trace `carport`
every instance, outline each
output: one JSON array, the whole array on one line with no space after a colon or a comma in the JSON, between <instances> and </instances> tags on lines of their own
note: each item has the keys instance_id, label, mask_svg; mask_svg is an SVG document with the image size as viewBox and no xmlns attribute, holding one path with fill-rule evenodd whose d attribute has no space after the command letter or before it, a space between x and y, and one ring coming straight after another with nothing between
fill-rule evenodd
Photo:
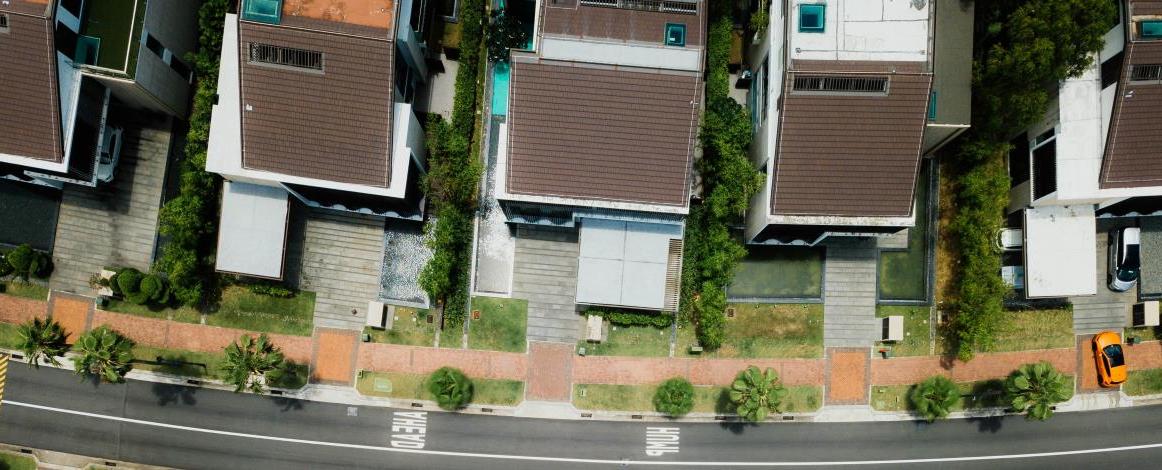
<instances>
[{"instance_id":1,"label":"carport","mask_svg":"<svg viewBox=\"0 0 1162 470\"><path fill-rule=\"evenodd\" d=\"M1092 254L1096 243L1096 224L1093 206L1089 205L1074 206L1050 206L1025 209L1025 269L1026 297L1031 298L1047 298L1094 295L1096 291L1097 262Z\"/></svg>"},{"instance_id":2,"label":"carport","mask_svg":"<svg viewBox=\"0 0 1162 470\"><path fill-rule=\"evenodd\" d=\"M1141 263L1139 285L1139 297L1143 300L1162 300L1162 216L1140 217L1140 255Z\"/></svg>"}]
</instances>

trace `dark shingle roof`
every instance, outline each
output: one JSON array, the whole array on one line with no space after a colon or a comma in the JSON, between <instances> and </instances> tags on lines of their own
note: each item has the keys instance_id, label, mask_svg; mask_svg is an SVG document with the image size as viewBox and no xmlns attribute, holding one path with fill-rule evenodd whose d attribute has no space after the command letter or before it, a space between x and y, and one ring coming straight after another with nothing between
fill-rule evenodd
<instances>
[{"instance_id":1,"label":"dark shingle roof","mask_svg":"<svg viewBox=\"0 0 1162 470\"><path fill-rule=\"evenodd\" d=\"M243 164L246 168L337 182L385 187L390 183L394 45L385 29L379 38L361 37L241 21L239 31L243 149ZM320 72L249 63L249 47L252 42L322 52L324 70ZM288 19L287 23L298 22L308 25L311 19Z\"/></svg>"},{"instance_id":2,"label":"dark shingle roof","mask_svg":"<svg viewBox=\"0 0 1162 470\"><path fill-rule=\"evenodd\" d=\"M601 67L539 60L520 56L513 58L511 77L510 134L507 179L509 193L682 206L688 203L689 173L698 126L698 112L702 86L700 74L658 71L650 69Z\"/></svg>"},{"instance_id":3,"label":"dark shingle roof","mask_svg":"<svg viewBox=\"0 0 1162 470\"><path fill-rule=\"evenodd\" d=\"M911 216L915 181L918 171L921 142L926 123L929 92L932 76L923 72L925 63L824 62L795 61L794 70L786 76L770 209L773 215L899 217ZM861 71L863 76L889 77L888 94L805 94L791 91L796 75L825 76L850 76Z\"/></svg>"},{"instance_id":4,"label":"dark shingle roof","mask_svg":"<svg viewBox=\"0 0 1162 470\"><path fill-rule=\"evenodd\" d=\"M545 35L563 35L589 39L612 40L663 44L666 23L686 24L686 47L703 46L703 33L702 26L705 22L705 2L699 0L695 5L697 14L652 11L579 5L578 0L545 0L542 31Z\"/></svg>"},{"instance_id":5,"label":"dark shingle roof","mask_svg":"<svg viewBox=\"0 0 1162 470\"><path fill-rule=\"evenodd\" d=\"M0 11L9 12L9 32L0 34L0 63L6 64L0 70L0 128L5 138L0 139L0 153L20 156L59 163L63 158L61 138L60 111L51 15L43 3L17 0L10 4L0 5Z\"/></svg>"},{"instance_id":6,"label":"dark shingle roof","mask_svg":"<svg viewBox=\"0 0 1162 470\"><path fill-rule=\"evenodd\" d=\"M1122 188L1156 186L1162 185L1162 127L1158 123L1158 111L1162 106L1162 85L1157 82L1146 84L1129 82L1131 70L1134 65L1162 65L1162 42L1128 42L1125 51L1125 63L1110 124L1100 180L1101 188Z\"/></svg>"}]
</instances>

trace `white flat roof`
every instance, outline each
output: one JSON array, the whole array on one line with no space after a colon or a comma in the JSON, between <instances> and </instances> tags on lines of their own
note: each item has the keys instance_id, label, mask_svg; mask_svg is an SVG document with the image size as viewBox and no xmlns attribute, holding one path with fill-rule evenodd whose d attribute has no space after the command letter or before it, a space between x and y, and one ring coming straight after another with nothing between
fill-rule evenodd
<instances>
[{"instance_id":1,"label":"white flat roof","mask_svg":"<svg viewBox=\"0 0 1162 470\"><path fill-rule=\"evenodd\" d=\"M1096 228L1094 209L1092 205L1054 206L1033 208L1025 210L1025 285L1027 297L1034 298L1094 295L1097 287Z\"/></svg>"},{"instance_id":2,"label":"white flat roof","mask_svg":"<svg viewBox=\"0 0 1162 470\"><path fill-rule=\"evenodd\" d=\"M576 302L583 304L619 306L644 309L661 310L665 308L667 266L669 259L669 240L683 238L681 225L634 222L588 218L582 218L580 225L580 248Z\"/></svg>"},{"instance_id":3,"label":"white flat roof","mask_svg":"<svg viewBox=\"0 0 1162 470\"><path fill-rule=\"evenodd\" d=\"M832 0L825 2L817 0L793 0L787 13L791 58L797 60L849 60L926 62L928 58L930 5L934 2L920 2L909 0ZM799 32L799 10L802 4L815 5L824 5L825 24L822 32Z\"/></svg>"},{"instance_id":4,"label":"white flat roof","mask_svg":"<svg viewBox=\"0 0 1162 470\"><path fill-rule=\"evenodd\" d=\"M216 263L216 270L226 272L266 278L281 279L283 275L284 256L289 212L288 193L284 188L226 181L223 190Z\"/></svg>"}]
</instances>

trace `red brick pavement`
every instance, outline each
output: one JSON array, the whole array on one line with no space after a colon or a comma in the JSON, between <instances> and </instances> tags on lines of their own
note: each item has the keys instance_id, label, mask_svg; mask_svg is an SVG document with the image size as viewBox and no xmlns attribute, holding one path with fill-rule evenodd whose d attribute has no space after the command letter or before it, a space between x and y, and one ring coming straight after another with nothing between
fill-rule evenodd
<instances>
[{"instance_id":1,"label":"red brick pavement","mask_svg":"<svg viewBox=\"0 0 1162 470\"><path fill-rule=\"evenodd\" d=\"M0 295L0 322L9 323L23 323L33 318L40 318L42 319L47 317L47 302L39 300L35 300L7 295Z\"/></svg>"},{"instance_id":2,"label":"red brick pavement","mask_svg":"<svg viewBox=\"0 0 1162 470\"><path fill-rule=\"evenodd\" d=\"M1093 392L1106 390L1099 385L1094 352L1091 345L1092 335L1077 336L1078 343L1076 354L1077 361L1076 368L1078 372L1077 389L1082 392Z\"/></svg>"},{"instance_id":3,"label":"red brick pavement","mask_svg":"<svg viewBox=\"0 0 1162 470\"><path fill-rule=\"evenodd\" d=\"M77 295L57 292L51 292L49 299L48 309L53 320L61 325L67 336L67 341L71 343L76 341L81 334L91 328L90 321L94 308L94 299Z\"/></svg>"},{"instance_id":4,"label":"red brick pavement","mask_svg":"<svg viewBox=\"0 0 1162 470\"><path fill-rule=\"evenodd\" d=\"M1076 354L1074 349L1054 349L1048 350L978 354L972 361L965 363L956 359L949 368L944 366L944 359L938 356L930 356L883 359L873 359L871 366L871 385L902 385L913 384L933 375L945 375L958 382L978 381L1006 377L1020 365L1044 360L1049 362L1060 371L1072 373L1076 366Z\"/></svg>"},{"instance_id":5,"label":"red brick pavement","mask_svg":"<svg viewBox=\"0 0 1162 470\"><path fill-rule=\"evenodd\" d=\"M1155 369L1162 368L1162 342L1156 341L1149 341L1131 346L1126 346L1124 350L1127 365L1130 370Z\"/></svg>"},{"instance_id":6,"label":"red brick pavement","mask_svg":"<svg viewBox=\"0 0 1162 470\"><path fill-rule=\"evenodd\" d=\"M552 343L530 342L529 353L529 363L526 387L526 398L532 400L543 400L567 402L571 400L572 389L571 372L573 367L574 345Z\"/></svg>"},{"instance_id":7,"label":"red brick pavement","mask_svg":"<svg viewBox=\"0 0 1162 470\"><path fill-rule=\"evenodd\" d=\"M359 348L356 363L356 369L386 372L410 372L426 374L446 365L454 365L471 377L494 379L524 380L527 375L527 355L518 353L408 346L377 343L362 343Z\"/></svg>"},{"instance_id":8,"label":"red brick pavement","mask_svg":"<svg viewBox=\"0 0 1162 470\"><path fill-rule=\"evenodd\" d=\"M868 403L869 348L829 348L826 353L829 361L827 366L826 403L831 404L864 404Z\"/></svg>"},{"instance_id":9,"label":"red brick pavement","mask_svg":"<svg viewBox=\"0 0 1162 470\"><path fill-rule=\"evenodd\" d=\"M312 358L311 377L312 381L348 385L353 381L356 352L359 344L359 331L322 328L315 329L314 353Z\"/></svg>"},{"instance_id":10,"label":"red brick pavement","mask_svg":"<svg viewBox=\"0 0 1162 470\"><path fill-rule=\"evenodd\" d=\"M640 358L597 356L575 357L572 376L575 383L618 384L652 384L677 376L684 377L697 385L729 385L740 371L751 364L764 369L769 367L776 370L785 385L815 385L823 383L824 360L820 359L700 359L674 358Z\"/></svg>"}]
</instances>

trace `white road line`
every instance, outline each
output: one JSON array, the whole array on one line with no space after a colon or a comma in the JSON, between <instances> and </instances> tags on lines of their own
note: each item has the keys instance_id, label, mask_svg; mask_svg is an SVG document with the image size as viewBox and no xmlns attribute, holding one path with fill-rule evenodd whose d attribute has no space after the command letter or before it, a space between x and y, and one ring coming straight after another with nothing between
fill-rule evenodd
<instances>
[{"instance_id":1,"label":"white road line","mask_svg":"<svg viewBox=\"0 0 1162 470\"><path fill-rule=\"evenodd\" d=\"M4 400L3 403L13 406L140 425L227 436L281 442L362 450L468 458L611 465L661 466L710 467L821 467L920 464L1025 459L1119 452L1162 448L1161 443L1079 450L1016 454L956 457L852 461L781 462L699 461L653 461L573 458L498 454L410 449L321 441L243 433L186 426L85 412L15 401Z\"/></svg>"}]
</instances>

